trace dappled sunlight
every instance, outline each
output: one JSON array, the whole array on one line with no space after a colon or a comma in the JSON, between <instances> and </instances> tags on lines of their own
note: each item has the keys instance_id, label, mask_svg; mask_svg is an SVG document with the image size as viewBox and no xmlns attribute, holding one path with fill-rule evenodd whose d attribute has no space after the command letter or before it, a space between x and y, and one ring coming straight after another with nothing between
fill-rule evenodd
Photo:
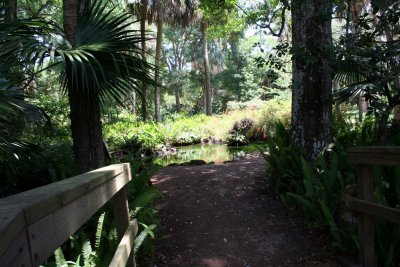
<instances>
[{"instance_id":1,"label":"dappled sunlight","mask_svg":"<svg viewBox=\"0 0 400 267\"><path fill-rule=\"evenodd\" d=\"M157 185L162 183L167 182L173 179L175 177L170 176L168 177L158 179L160 178L156 177L158 178L152 178L151 181L154 185Z\"/></svg>"},{"instance_id":2,"label":"dappled sunlight","mask_svg":"<svg viewBox=\"0 0 400 267\"><path fill-rule=\"evenodd\" d=\"M227 266L226 263L227 265L226 259L225 259L221 257L214 257L210 258L202 259L201 262L202 266L213 267L222 267Z\"/></svg>"}]
</instances>

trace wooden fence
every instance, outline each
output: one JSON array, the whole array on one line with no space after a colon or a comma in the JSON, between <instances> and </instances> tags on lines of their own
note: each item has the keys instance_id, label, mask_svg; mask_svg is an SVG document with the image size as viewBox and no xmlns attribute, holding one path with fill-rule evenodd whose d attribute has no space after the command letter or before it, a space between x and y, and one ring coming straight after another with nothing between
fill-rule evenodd
<instances>
[{"instance_id":1,"label":"wooden fence","mask_svg":"<svg viewBox=\"0 0 400 267\"><path fill-rule=\"evenodd\" d=\"M374 266L374 249L375 245L374 226L374 217L382 219L395 223L400 224L400 210L374 203L373 199L374 189L372 165L395 166L400 166L400 147L358 147L348 150L348 156L350 162L357 164L357 198L349 196L346 197L346 206L358 215L358 227L360 242L360 258L362 266L367 267Z\"/></svg>"},{"instance_id":2,"label":"wooden fence","mask_svg":"<svg viewBox=\"0 0 400 267\"><path fill-rule=\"evenodd\" d=\"M0 267L21 266L38 266L42 263L62 244L87 221L107 202L112 199L113 207L118 235L120 242L110 266L135 266L135 260L132 251L133 241L137 233L137 220L130 222L129 211L125 186L131 181L130 165L126 163L108 166L71 178L18 194L0 200Z\"/></svg>"}]
</instances>

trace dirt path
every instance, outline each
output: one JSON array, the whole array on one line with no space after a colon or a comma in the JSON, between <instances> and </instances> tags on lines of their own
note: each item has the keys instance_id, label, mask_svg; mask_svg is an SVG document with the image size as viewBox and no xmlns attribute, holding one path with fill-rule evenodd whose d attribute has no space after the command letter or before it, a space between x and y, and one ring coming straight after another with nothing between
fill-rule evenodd
<instances>
[{"instance_id":1,"label":"dirt path","mask_svg":"<svg viewBox=\"0 0 400 267\"><path fill-rule=\"evenodd\" d=\"M261 156L253 155L240 161L224 164L193 166L178 166L166 167L153 177L153 182L158 185L163 193L163 197L157 206L161 213L163 227L160 244L157 250L159 258L158 266L203 266L212 267L233 266L237 267L292 266L335 266L330 264L321 264L315 261L315 257L322 253L317 243L319 238L304 227L302 219L286 210L279 201L275 200L274 193L265 187L264 174L264 161Z\"/></svg>"}]
</instances>

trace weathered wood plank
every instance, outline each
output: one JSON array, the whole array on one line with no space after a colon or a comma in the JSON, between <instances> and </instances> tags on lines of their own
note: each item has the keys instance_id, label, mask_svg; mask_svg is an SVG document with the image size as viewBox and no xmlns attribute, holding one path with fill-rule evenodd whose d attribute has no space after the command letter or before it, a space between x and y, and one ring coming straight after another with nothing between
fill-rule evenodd
<instances>
[{"instance_id":1,"label":"weathered wood plank","mask_svg":"<svg viewBox=\"0 0 400 267\"><path fill-rule=\"evenodd\" d=\"M374 267L374 257L375 239L374 222L374 218L368 214L360 213L358 216L358 227L360 242L360 257L362 266L367 267ZM357 174L357 194L358 198L371 202L373 201L373 178L372 165L358 165Z\"/></svg>"},{"instance_id":2,"label":"weathered wood plank","mask_svg":"<svg viewBox=\"0 0 400 267\"><path fill-rule=\"evenodd\" d=\"M45 186L28 191L0 200L0 266L19 266L15 264L2 265L10 259L16 262L23 262L24 266L38 266L59 246L80 227L103 205L131 180L130 168L129 163L113 165Z\"/></svg>"},{"instance_id":3,"label":"weathered wood plank","mask_svg":"<svg viewBox=\"0 0 400 267\"><path fill-rule=\"evenodd\" d=\"M61 245L67 240L69 236L75 232L99 209L114 195L128 183L130 177L122 173L113 179L108 181L77 199L73 201L33 223L28 228L29 238L31 246L32 256L32 261L34 265L39 265Z\"/></svg>"},{"instance_id":4,"label":"weathered wood plank","mask_svg":"<svg viewBox=\"0 0 400 267\"><path fill-rule=\"evenodd\" d=\"M131 221L123 237L118 246L115 254L109 266L112 267L123 267L127 266L127 264L133 251L133 243L137 234L138 228L137 222L136 219L132 221Z\"/></svg>"},{"instance_id":5,"label":"weathered wood plank","mask_svg":"<svg viewBox=\"0 0 400 267\"><path fill-rule=\"evenodd\" d=\"M392 166L400 165L400 147L356 147L348 149L348 158L350 162L357 164L385 165Z\"/></svg>"},{"instance_id":6,"label":"weathered wood plank","mask_svg":"<svg viewBox=\"0 0 400 267\"><path fill-rule=\"evenodd\" d=\"M13 204L3 204L0 208L0 235L1 239L0 246L0 256L3 255L8 248L8 245L16 240L19 235L19 233L25 229L25 222L22 209L20 209L17 205Z\"/></svg>"},{"instance_id":7,"label":"weathered wood plank","mask_svg":"<svg viewBox=\"0 0 400 267\"><path fill-rule=\"evenodd\" d=\"M124 172L128 173L130 168L128 163L113 165L102 168L58 182L54 183L31 190L9 197L7 201L15 203L19 203L24 210L28 225L29 224L56 210L64 205L85 194L94 188L121 173Z\"/></svg>"},{"instance_id":8,"label":"weathered wood plank","mask_svg":"<svg viewBox=\"0 0 400 267\"><path fill-rule=\"evenodd\" d=\"M26 230L25 229L22 231L20 231L13 241L9 243L10 245L3 255L0 256L0 267L22 266L25 267L32 267L34 266L31 261L30 250L29 243Z\"/></svg>"},{"instance_id":9,"label":"weathered wood plank","mask_svg":"<svg viewBox=\"0 0 400 267\"><path fill-rule=\"evenodd\" d=\"M346 197L345 199L345 203L346 207L356 212L368 214L369 215L377 218L382 219L389 221L393 223L400 224L400 210L398 209L392 208L382 205L362 200L352 197Z\"/></svg>"},{"instance_id":10,"label":"weathered wood plank","mask_svg":"<svg viewBox=\"0 0 400 267\"><path fill-rule=\"evenodd\" d=\"M0 266L32 266L31 260L30 260L29 243L27 239L27 235L25 221L22 209L20 209L17 205L11 204L5 205L4 201L0 207Z\"/></svg>"},{"instance_id":11,"label":"weathered wood plank","mask_svg":"<svg viewBox=\"0 0 400 267\"><path fill-rule=\"evenodd\" d=\"M128 227L130 223L130 218L128 202L126 189L124 188L119 191L113 198L113 209L118 237L118 242L122 240L122 239L125 234L125 232ZM129 267L135 267L136 265L134 256L133 254L127 259L126 266Z\"/></svg>"}]
</instances>

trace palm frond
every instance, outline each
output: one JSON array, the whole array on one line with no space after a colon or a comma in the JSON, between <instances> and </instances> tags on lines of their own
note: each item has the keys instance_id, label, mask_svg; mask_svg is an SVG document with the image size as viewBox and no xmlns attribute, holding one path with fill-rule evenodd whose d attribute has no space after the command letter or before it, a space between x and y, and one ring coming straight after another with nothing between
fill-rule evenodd
<instances>
[{"instance_id":1,"label":"palm frond","mask_svg":"<svg viewBox=\"0 0 400 267\"><path fill-rule=\"evenodd\" d=\"M79 91L83 97L89 97L93 94L98 94L103 100L109 97L113 98L121 105L121 96L125 96L134 90L141 96L141 91L140 87L142 84L151 85L155 84L151 74L154 69L152 65L147 62L142 60L140 44L142 39L139 31L133 30L129 27L130 16L128 13L124 13L116 15L111 12L105 12L105 5L100 1L95 1L87 13L85 13L78 19L76 36L76 46L70 49L62 51L65 61L63 76L62 75L64 89Z\"/></svg>"},{"instance_id":2,"label":"palm frond","mask_svg":"<svg viewBox=\"0 0 400 267\"><path fill-rule=\"evenodd\" d=\"M334 100L338 102L339 104L344 102L350 98L354 96L363 95L368 94L371 88L374 88L375 85L371 83L366 83L362 82L360 83L356 83L338 90L338 91L333 94Z\"/></svg>"},{"instance_id":3,"label":"palm frond","mask_svg":"<svg viewBox=\"0 0 400 267\"><path fill-rule=\"evenodd\" d=\"M13 122L9 119L18 116L24 117L22 118L38 123L47 123L48 119L47 115L37 107L25 101L26 95L19 88L13 85L14 83L2 78L0 73L0 151L4 151L16 155L34 153L39 152L39 147L28 142L25 142L17 139L13 130Z\"/></svg>"}]
</instances>

